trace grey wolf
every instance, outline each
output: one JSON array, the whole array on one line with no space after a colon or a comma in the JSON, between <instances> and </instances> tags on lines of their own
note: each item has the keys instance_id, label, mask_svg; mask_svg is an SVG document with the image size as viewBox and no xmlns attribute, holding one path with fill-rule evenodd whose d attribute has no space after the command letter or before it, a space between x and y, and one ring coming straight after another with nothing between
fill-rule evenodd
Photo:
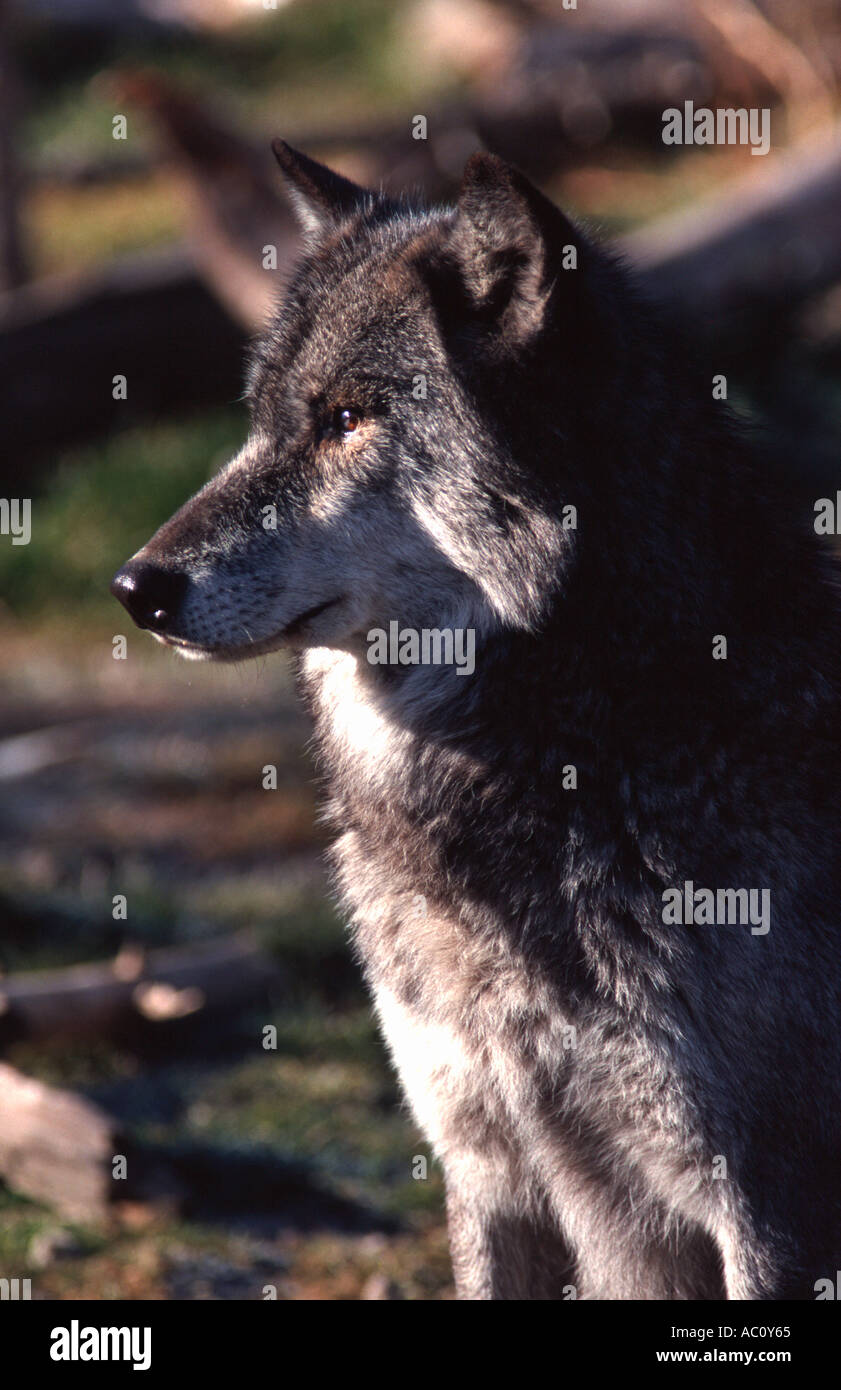
<instances>
[{"instance_id":1,"label":"grey wolf","mask_svg":"<svg viewBox=\"0 0 841 1390\"><path fill-rule=\"evenodd\" d=\"M231 661L292 647L329 786L335 876L383 1030L414 1114L443 1164L457 1292L468 1299L805 1299L841 1265L841 876L839 872L839 607L833 565L805 520L802 527L688 348L672 340L622 268L514 169L488 153L469 159L456 206L435 209L369 192L279 142L275 149L305 229L305 251L248 375L254 425L242 452L166 523L117 575L112 588L138 623L185 657ZM475 630L475 672L462 679L454 666L368 662L367 634L400 626ZM665 920L663 895L689 883L770 893L770 931Z\"/></svg>"}]
</instances>

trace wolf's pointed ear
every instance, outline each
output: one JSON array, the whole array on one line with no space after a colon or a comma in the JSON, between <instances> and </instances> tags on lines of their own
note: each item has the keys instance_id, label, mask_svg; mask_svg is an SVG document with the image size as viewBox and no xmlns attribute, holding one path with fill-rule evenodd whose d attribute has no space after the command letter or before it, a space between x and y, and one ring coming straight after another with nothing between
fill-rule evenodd
<instances>
[{"instance_id":1,"label":"wolf's pointed ear","mask_svg":"<svg viewBox=\"0 0 841 1390\"><path fill-rule=\"evenodd\" d=\"M555 280L565 264L577 264L578 243L583 240L562 213L521 174L493 153L477 153L468 160L464 171L453 232L453 245L469 296L482 315L499 326L505 336L521 343L541 329Z\"/></svg>"},{"instance_id":2,"label":"wolf's pointed ear","mask_svg":"<svg viewBox=\"0 0 841 1390\"><path fill-rule=\"evenodd\" d=\"M334 225L357 209L367 200L373 198L373 194L295 149L282 140L277 139L272 142L272 150L286 179L293 206L304 231L319 232Z\"/></svg>"}]
</instances>

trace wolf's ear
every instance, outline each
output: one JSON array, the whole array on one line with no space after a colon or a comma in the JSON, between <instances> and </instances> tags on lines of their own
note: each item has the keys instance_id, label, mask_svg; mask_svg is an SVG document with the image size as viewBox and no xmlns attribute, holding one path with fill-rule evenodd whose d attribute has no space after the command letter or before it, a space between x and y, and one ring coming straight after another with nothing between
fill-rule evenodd
<instances>
[{"instance_id":1,"label":"wolf's ear","mask_svg":"<svg viewBox=\"0 0 841 1390\"><path fill-rule=\"evenodd\" d=\"M514 341L524 342L534 335L544 323L549 296L563 265L577 264L579 243L584 241L559 210L520 173L492 153L477 153L468 160L464 171L453 232L453 244L467 291L476 308Z\"/></svg>"},{"instance_id":2,"label":"wolf's ear","mask_svg":"<svg viewBox=\"0 0 841 1390\"><path fill-rule=\"evenodd\" d=\"M293 148L284 141L276 138L272 143L272 150L286 179L293 206L304 231L315 233L330 228L375 195Z\"/></svg>"}]
</instances>

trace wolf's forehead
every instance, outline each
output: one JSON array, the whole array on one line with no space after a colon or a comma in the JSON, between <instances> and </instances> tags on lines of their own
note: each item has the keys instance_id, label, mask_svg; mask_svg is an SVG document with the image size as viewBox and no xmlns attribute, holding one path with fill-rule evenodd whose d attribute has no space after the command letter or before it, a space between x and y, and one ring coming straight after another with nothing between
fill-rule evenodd
<instances>
[{"instance_id":1,"label":"wolf's forehead","mask_svg":"<svg viewBox=\"0 0 841 1390\"><path fill-rule=\"evenodd\" d=\"M375 237L369 234L350 244L347 235L340 239L342 255L333 256L329 241L311 268L311 277L302 297L295 297L294 311L312 314L319 320L341 325L345 321L364 325L383 316L399 316L409 297L420 290L422 282L416 266L417 239L406 226L388 236Z\"/></svg>"},{"instance_id":2,"label":"wolf's forehead","mask_svg":"<svg viewBox=\"0 0 841 1390\"><path fill-rule=\"evenodd\" d=\"M257 363L294 373L350 367L355 357L354 347L365 353L369 366L387 343L397 355L414 317L423 310L425 302L422 281L410 259L395 251L378 251L324 274L311 270L299 278L283 302L256 352Z\"/></svg>"}]
</instances>

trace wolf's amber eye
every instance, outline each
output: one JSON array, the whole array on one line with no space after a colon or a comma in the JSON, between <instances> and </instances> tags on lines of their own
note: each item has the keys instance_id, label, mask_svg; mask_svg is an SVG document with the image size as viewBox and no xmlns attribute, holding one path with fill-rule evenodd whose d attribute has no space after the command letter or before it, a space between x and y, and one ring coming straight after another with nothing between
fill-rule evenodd
<instances>
[{"instance_id":1,"label":"wolf's amber eye","mask_svg":"<svg viewBox=\"0 0 841 1390\"><path fill-rule=\"evenodd\" d=\"M362 422L362 414L354 408L338 408L334 411L333 424L336 431L341 434L349 434L356 430Z\"/></svg>"}]
</instances>

